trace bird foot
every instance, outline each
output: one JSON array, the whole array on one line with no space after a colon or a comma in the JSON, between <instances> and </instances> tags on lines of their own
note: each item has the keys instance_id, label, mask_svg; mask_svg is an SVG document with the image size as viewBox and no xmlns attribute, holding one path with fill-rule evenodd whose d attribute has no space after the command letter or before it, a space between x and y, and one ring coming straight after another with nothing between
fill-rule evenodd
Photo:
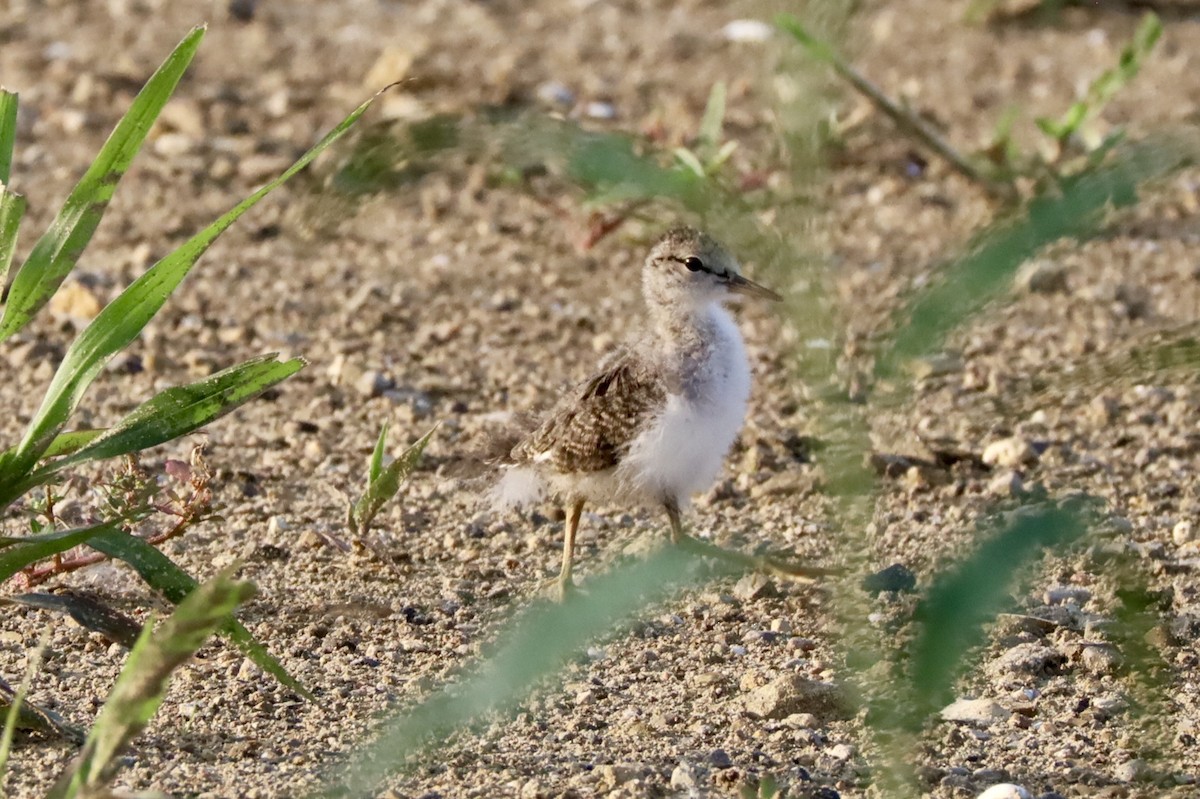
<instances>
[{"instance_id":1,"label":"bird foot","mask_svg":"<svg viewBox=\"0 0 1200 799\"><path fill-rule=\"evenodd\" d=\"M535 590L535 595L557 602L562 603L579 593L570 576L558 576L539 582Z\"/></svg>"}]
</instances>

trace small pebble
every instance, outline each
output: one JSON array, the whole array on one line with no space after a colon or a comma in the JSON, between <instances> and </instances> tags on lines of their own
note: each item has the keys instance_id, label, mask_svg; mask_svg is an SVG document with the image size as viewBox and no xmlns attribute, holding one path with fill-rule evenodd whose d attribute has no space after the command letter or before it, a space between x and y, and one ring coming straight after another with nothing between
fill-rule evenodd
<instances>
[{"instance_id":1,"label":"small pebble","mask_svg":"<svg viewBox=\"0 0 1200 799\"><path fill-rule=\"evenodd\" d=\"M576 95L563 83L556 81L547 81L538 86L536 93L538 100L548 105L556 105L566 107L573 107L576 101Z\"/></svg>"},{"instance_id":2,"label":"small pebble","mask_svg":"<svg viewBox=\"0 0 1200 799\"><path fill-rule=\"evenodd\" d=\"M690 791L698 789L698 782L695 769L689 762L682 761L673 769L670 780L670 787L679 790L685 790Z\"/></svg>"},{"instance_id":3,"label":"small pebble","mask_svg":"<svg viewBox=\"0 0 1200 799\"><path fill-rule=\"evenodd\" d=\"M986 465L1011 469L1021 466L1036 463L1038 456L1036 451L1030 443L1022 438L1016 436L992 442L984 449L981 458Z\"/></svg>"},{"instance_id":4,"label":"small pebble","mask_svg":"<svg viewBox=\"0 0 1200 799\"><path fill-rule=\"evenodd\" d=\"M1188 520L1182 520L1174 525L1172 532L1172 539L1175 544L1181 546L1195 540L1192 523Z\"/></svg>"},{"instance_id":5,"label":"small pebble","mask_svg":"<svg viewBox=\"0 0 1200 799\"><path fill-rule=\"evenodd\" d=\"M1030 792L1022 786L1011 783L1000 783L990 787L978 795L977 799L1032 799Z\"/></svg>"},{"instance_id":6,"label":"small pebble","mask_svg":"<svg viewBox=\"0 0 1200 799\"><path fill-rule=\"evenodd\" d=\"M1080 659L1083 666L1090 673L1100 675L1112 672L1121 666L1122 659L1120 654L1115 647L1105 644L1086 646L1081 653Z\"/></svg>"},{"instance_id":7,"label":"small pebble","mask_svg":"<svg viewBox=\"0 0 1200 799\"><path fill-rule=\"evenodd\" d=\"M896 563L863 578L862 583L863 590L876 594L884 592L912 592L916 586L916 576L911 570L902 564Z\"/></svg>"},{"instance_id":8,"label":"small pebble","mask_svg":"<svg viewBox=\"0 0 1200 799\"><path fill-rule=\"evenodd\" d=\"M585 115L590 118L604 120L614 120L617 116L617 112L615 107L610 103L599 101L592 101L587 104L585 108Z\"/></svg>"},{"instance_id":9,"label":"small pebble","mask_svg":"<svg viewBox=\"0 0 1200 799\"><path fill-rule=\"evenodd\" d=\"M989 481L987 487L988 494L998 497L1020 497L1024 491L1023 479L1015 471L1007 470L998 474Z\"/></svg>"},{"instance_id":10,"label":"small pebble","mask_svg":"<svg viewBox=\"0 0 1200 799\"><path fill-rule=\"evenodd\" d=\"M1043 595L1043 601L1049 605L1063 605L1069 603L1081 606L1087 603L1091 598L1092 594L1088 589L1075 586L1060 586L1048 587Z\"/></svg>"},{"instance_id":11,"label":"small pebble","mask_svg":"<svg viewBox=\"0 0 1200 799\"><path fill-rule=\"evenodd\" d=\"M835 745L828 750L828 755L836 760L843 761L851 759L855 755L855 750L853 746L848 744L843 743Z\"/></svg>"},{"instance_id":12,"label":"small pebble","mask_svg":"<svg viewBox=\"0 0 1200 799\"><path fill-rule=\"evenodd\" d=\"M963 698L955 701L940 711L940 716L943 720L987 726L994 723L1008 720L1012 714L996 702L988 699L967 699Z\"/></svg>"},{"instance_id":13,"label":"small pebble","mask_svg":"<svg viewBox=\"0 0 1200 799\"><path fill-rule=\"evenodd\" d=\"M1019 270L1014 281L1017 288L1023 292L1048 294L1067 291L1067 270L1062 265L1052 261L1043 259L1028 263Z\"/></svg>"},{"instance_id":14,"label":"small pebble","mask_svg":"<svg viewBox=\"0 0 1200 799\"><path fill-rule=\"evenodd\" d=\"M722 749L714 749L708 756L708 761L715 769L727 769L733 767L733 761L727 752Z\"/></svg>"},{"instance_id":15,"label":"small pebble","mask_svg":"<svg viewBox=\"0 0 1200 799\"><path fill-rule=\"evenodd\" d=\"M727 41L743 43L750 42L760 42L767 41L773 34L773 28L765 22L753 19L737 19L726 24L722 30L722 35Z\"/></svg>"},{"instance_id":16,"label":"small pebble","mask_svg":"<svg viewBox=\"0 0 1200 799\"><path fill-rule=\"evenodd\" d=\"M988 664L985 670L995 677L1020 674L1029 674L1043 676L1058 673L1066 662L1066 657L1056 649L1039 644L1023 643L1015 646L1000 655Z\"/></svg>"},{"instance_id":17,"label":"small pebble","mask_svg":"<svg viewBox=\"0 0 1200 799\"><path fill-rule=\"evenodd\" d=\"M1148 769L1145 761L1138 759L1133 759L1120 764L1115 768L1113 774L1114 778L1120 782L1128 783L1138 781L1142 779L1147 775Z\"/></svg>"}]
</instances>

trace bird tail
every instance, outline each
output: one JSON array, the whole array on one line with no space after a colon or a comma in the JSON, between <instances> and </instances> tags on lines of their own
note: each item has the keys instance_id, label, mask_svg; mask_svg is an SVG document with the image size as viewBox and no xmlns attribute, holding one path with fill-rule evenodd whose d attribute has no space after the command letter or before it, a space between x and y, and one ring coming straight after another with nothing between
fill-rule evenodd
<instances>
[{"instance_id":1,"label":"bird tail","mask_svg":"<svg viewBox=\"0 0 1200 799\"><path fill-rule=\"evenodd\" d=\"M533 468L526 466L511 466L506 468L503 475L492 490L492 503L498 510L505 510L530 504L541 499L545 491L544 481Z\"/></svg>"}]
</instances>

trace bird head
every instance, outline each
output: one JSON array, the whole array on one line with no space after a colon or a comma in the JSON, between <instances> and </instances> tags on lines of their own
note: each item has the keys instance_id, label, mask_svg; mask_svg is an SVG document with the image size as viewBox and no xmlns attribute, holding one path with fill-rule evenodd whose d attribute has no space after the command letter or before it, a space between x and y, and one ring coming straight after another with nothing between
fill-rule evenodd
<instances>
[{"instance_id":1,"label":"bird head","mask_svg":"<svg viewBox=\"0 0 1200 799\"><path fill-rule=\"evenodd\" d=\"M690 227L677 227L664 234L649 252L643 272L643 289L648 303L660 306L701 306L713 302L722 302L737 294L776 302L782 299L779 294L744 277L736 260L721 244L706 234Z\"/></svg>"}]
</instances>

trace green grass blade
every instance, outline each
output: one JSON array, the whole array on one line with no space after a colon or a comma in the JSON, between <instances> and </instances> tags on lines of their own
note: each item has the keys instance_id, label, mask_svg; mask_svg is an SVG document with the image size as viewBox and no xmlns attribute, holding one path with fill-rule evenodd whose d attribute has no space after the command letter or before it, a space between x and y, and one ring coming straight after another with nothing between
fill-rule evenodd
<instances>
[{"instance_id":1,"label":"green grass blade","mask_svg":"<svg viewBox=\"0 0 1200 799\"><path fill-rule=\"evenodd\" d=\"M87 171L68 197L54 222L34 246L28 258L15 275L3 316L0 320L0 342L21 328L46 304L75 264L97 228L118 183L140 148L147 134L193 58L206 29L198 26L186 36L152 76L134 100Z\"/></svg>"},{"instance_id":2,"label":"green grass blade","mask_svg":"<svg viewBox=\"0 0 1200 799\"><path fill-rule=\"evenodd\" d=\"M122 456L176 439L208 424L226 414L302 369L306 362L299 357L280 362L275 354L268 354L219 372L204 380L188 385L169 388L143 403L107 431L70 455L43 467L33 474L35 478L79 463Z\"/></svg>"},{"instance_id":3,"label":"green grass blade","mask_svg":"<svg viewBox=\"0 0 1200 799\"><path fill-rule=\"evenodd\" d=\"M698 133L699 142L711 148L715 148L720 139L726 111L726 84L722 81L718 81L711 89Z\"/></svg>"},{"instance_id":4,"label":"green grass blade","mask_svg":"<svg viewBox=\"0 0 1200 799\"><path fill-rule=\"evenodd\" d=\"M13 154L15 148L17 116L19 101L17 93L0 88L0 184L9 184Z\"/></svg>"},{"instance_id":5,"label":"green grass blade","mask_svg":"<svg viewBox=\"0 0 1200 799\"><path fill-rule=\"evenodd\" d=\"M992 228L981 237L970 253L950 266L940 279L910 299L889 349L879 360L880 373L893 374L905 360L940 347L945 335L979 312L986 303L1008 287L1019 266L1046 245L1066 237L1086 237L1097 229L1107 208L1127 206L1135 202L1138 185L1170 173L1200 158L1200 142L1194 139L1148 140L1123 148L1114 162L1063 180L1059 188L1032 199L1015 221Z\"/></svg>"},{"instance_id":6,"label":"green grass blade","mask_svg":"<svg viewBox=\"0 0 1200 799\"><path fill-rule=\"evenodd\" d=\"M22 569L38 561L85 543L95 536L111 532L117 529L118 521L110 521L90 526L21 537L0 537L0 583L4 582Z\"/></svg>"},{"instance_id":7,"label":"green grass blade","mask_svg":"<svg viewBox=\"0 0 1200 799\"><path fill-rule=\"evenodd\" d=\"M377 477L371 480L365 492L355 504L351 514L352 528L358 533L364 533L368 530L373 519L385 503L397 494L402 483L415 468L430 439L437 428L434 427L388 466L380 469ZM380 459L378 464L382 467L382 456L377 445L376 451ZM376 471L376 458L372 457L372 472ZM380 443L384 442L381 435Z\"/></svg>"},{"instance_id":8,"label":"green grass blade","mask_svg":"<svg viewBox=\"0 0 1200 799\"><path fill-rule=\"evenodd\" d=\"M912 647L911 671L914 690L913 700L898 712L907 716L906 725L915 730L934 712L949 701L953 692L953 680L962 666L964 653L983 640L983 625L999 611L1018 575L1029 572L1031 562L1049 548L1057 548L1076 540L1086 530L1082 509L1028 508L1015 511L1013 520L999 534L987 541L955 569L943 575L930 589L913 616L921 626Z\"/></svg>"},{"instance_id":9,"label":"green grass blade","mask_svg":"<svg viewBox=\"0 0 1200 799\"><path fill-rule=\"evenodd\" d=\"M16 248L20 223L26 209L26 201L23 196L10 191L7 187L0 184L0 295L7 285L8 274Z\"/></svg>"},{"instance_id":10,"label":"green grass blade","mask_svg":"<svg viewBox=\"0 0 1200 799\"><path fill-rule=\"evenodd\" d=\"M65 424L88 386L110 358L131 342L158 311L201 256L219 235L270 192L300 171L349 129L373 102L377 94L358 107L282 174L236 205L232 209L152 267L106 307L72 343L15 455L0 465L0 487L29 471Z\"/></svg>"},{"instance_id":11,"label":"green grass blade","mask_svg":"<svg viewBox=\"0 0 1200 799\"><path fill-rule=\"evenodd\" d=\"M117 755L147 725L162 703L171 675L193 655L240 605L254 595L255 589L251 583L232 581L232 567L194 590L155 631L148 623L129 656L81 751L58 779L47 796L64 798L76 796L80 791L90 795L113 778L118 764Z\"/></svg>"},{"instance_id":12,"label":"green grass blade","mask_svg":"<svg viewBox=\"0 0 1200 799\"><path fill-rule=\"evenodd\" d=\"M57 457L70 454L90 443L96 438L105 433L105 429L90 429L58 434L43 454L44 458ZM16 446L0 453L0 460L15 456ZM0 499L0 507L4 504Z\"/></svg>"},{"instance_id":13,"label":"green grass blade","mask_svg":"<svg viewBox=\"0 0 1200 799\"><path fill-rule=\"evenodd\" d=\"M163 553L142 539L119 530L113 530L97 536L86 542L89 546L132 567L145 582L175 604L181 603L197 588L198 582L174 563ZM236 618L229 615L220 627L221 634L229 638L237 648L257 665L292 690L309 700L314 699L312 694L286 672L280 663L262 646Z\"/></svg>"},{"instance_id":14,"label":"green grass blade","mask_svg":"<svg viewBox=\"0 0 1200 799\"><path fill-rule=\"evenodd\" d=\"M50 630L43 630L42 638L37 648L27 660L26 668L20 685L8 705L2 734L0 734L0 796L6 796L4 789L4 781L7 775L7 767L13 739L16 730L21 724L23 714L29 715L26 706L26 698L31 685L33 676L40 667L48 644ZM36 724L40 719L36 715L30 719L26 719L26 727L30 723Z\"/></svg>"},{"instance_id":15,"label":"green grass blade","mask_svg":"<svg viewBox=\"0 0 1200 799\"><path fill-rule=\"evenodd\" d=\"M839 63L840 59L836 52L830 44L811 34L798 18L791 14L784 13L776 16L775 21L776 26L790 35L807 50L810 56L818 61L833 64Z\"/></svg>"},{"instance_id":16,"label":"green grass blade","mask_svg":"<svg viewBox=\"0 0 1200 799\"><path fill-rule=\"evenodd\" d=\"M59 434L43 454L43 457L57 457L70 454L82 448L107 432L105 428L73 431Z\"/></svg>"},{"instance_id":17,"label":"green grass blade","mask_svg":"<svg viewBox=\"0 0 1200 799\"><path fill-rule=\"evenodd\" d=\"M335 775L327 795L351 797L376 796L378 784L388 775L402 769L424 750L446 739L451 733L488 714L511 708L536 685L563 667L565 660L623 618L656 601L661 601L684 585L726 572L727 564L711 565L679 548L667 547L646 559L624 564L592 579L588 596L573 596L564 603L538 603L505 626L494 639L500 643L477 666L418 704L386 722L379 739L358 749L342 774Z\"/></svg>"},{"instance_id":18,"label":"green grass blade","mask_svg":"<svg viewBox=\"0 0 1200 799\"><path fill-rule=\"evenodd\" d=\"M382 473L389 424L386 422L382 425L380 434L373 452L369 467L369 475L368 484L372 484L379 480Z\"/></svg>"}]
</instances>

